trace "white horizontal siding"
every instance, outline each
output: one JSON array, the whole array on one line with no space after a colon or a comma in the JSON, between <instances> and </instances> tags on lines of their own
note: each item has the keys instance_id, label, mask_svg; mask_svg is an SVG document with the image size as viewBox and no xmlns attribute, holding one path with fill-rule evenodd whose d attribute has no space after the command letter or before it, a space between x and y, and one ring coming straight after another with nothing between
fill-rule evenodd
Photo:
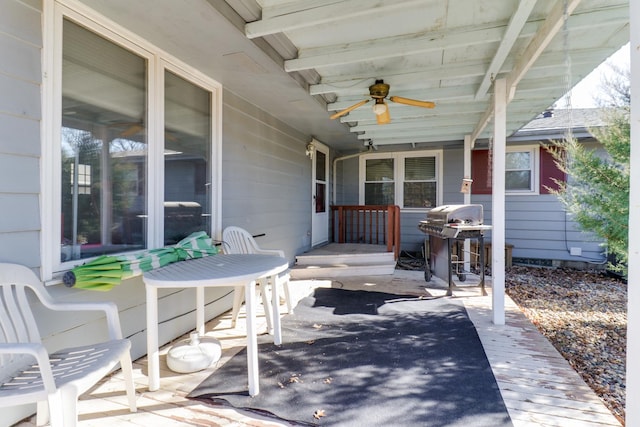
<instances>
[{"instance_id":1,"label":"white horizontal siding","mask_svg":"<svg viewBox=\"0 0 640 427\"><path fill-rule=\"evenodd\" d=\"M0 153L36 157L40 155L40 121L35 118L30 118L0 113L0 128L3 132L0 136Z\"/></svg>"},{"instance_id":2,"label":"white horizontal siding","mask_svg":"<svg viewBox=\"0 0 640 427\"><path fill-rule=\"evenodd\" d=\"M602 262L602 254L601 241L590 234L581 232L577 225L565 211L560 201L554 195L533 195L529 196L506 196L506 221L505 226L506 242L514 246L512 254L514 258L525 258L566 261L585 262ZM490 195L475 195L471 197L473 203L482 203L484 207L485 223L491 224L491 208ZM582 251L582 256L571 256L570 247L579 247Z\"/></svg>"},{"instance_id":3,"label":"white horizontal siding","mask_svg":"<svg viewBox=\"0 0 640 427\"><path fill-rule=\"evenodd\" d=\"M359 157L355 157L337 162L336 167L337 171L336 186L336 200L331 204L340 205L357 205L359 202Z\"/></svg>"},{"instance_id":4,"label":"white horizontal siding","mask_svg":"<svg viewBox=\"0 0 640 427\"><path fill-rule=\"evenodd\" d=\"M0 50L4 56L12 58L12 61L0 60L0 73L17 79L23 81L31 82L37 84L40 80L41 73L40 54L41 47L37 44L32 44L25 40L11 37L6 33L0 33Z\"/></svg>"},{"instance_id":5,"label":"white horizontal siding","mask_svg":"<svg viewBox=\"0 0 640 427\"><path fill-rule=\"evenodd\" d=\"M40 267L40 222L39 199L40 185L39 158L41 150L40 135L41 102L40 98L42 33L41 24L40 2L27 2L11 0L0 0L0 83L0 219L0 259L4 262L16 262L35 269Z\"/></svg>"},{"instance_id":6,"label":"white horizontal siding","mask_svg":"<svg viewBox=\"0 0 640 427\"><path fill-rule=\"evenodd\" d=\"M519 258L527 258L572 261L597 262L602 259L601 241L589 234L581 232L555 196L554 195L506 196L506 242L514 246L512 256ZM443 151L443 204L463 204L463 195L460 191L461 181L463 177L463 149L453 149ZM403 211L401 215L401 249L412 252L421 250L425 235L417 227L418 223L427 216L424 212ZM347 194L338 192L337 198L341 204L357 203L357 184L358 180L357 159L345 161L343 170L338 176L340 190L354 189ZM483 203L485 224L491 224L491 195L472 195L472 203ZM569 251L573 246L582 249L582 256L572 256ZM491 230L485 234L487 241L491 241Z\"/></svg>"},{"instance_id":7,"label":"white horizontal siding","mask_svg":"<svg viewBox=\"0 0 640 427\"><path fill-rule=\"evenodd\" d=\"M261 246L285 249L291 258L309 247L311 216L311 164L304 151L310 138L291 129L264 112L226 92L224 96L222 195L223 199L223 225L242 225L254 233L267 233L258 240ZM0 261L21 263L37 271L40 266L40 170L41 138L40 131L41 109L40 87L42 35L40 1L0 0L0 93L0 213ZM55 298L70 300L113 301L118 305L124 335L132 340L132 357L137 358L146 354L146 307L144 287L140 276L126 281L108 292L95 292L55 285L47 287ZM80 316L57 315L38 308L38 320L47 346L53 349L73 344L90 338L97 340L106 336L102 321L94 315ZM159 340L162 345L195 328L195 296L193 290L170 289L159 292L159 309L160 317ZM231 308L232 288L216 288L205 291L207 320ZM4 408L0 427L9 426L32 412L32 408Z\"/></svg>"},{"instance_id":8,"label":"white horizontal siding","mask_svg":"<svg viewBox=\"0 0 640 427\"><path fill-rule=\"evenodd\" d=\"M224 92L224 108L222 162L222 219L223 227L234 225L243 227L253 234L267 234L256 239L261 247L283 249L292 263L296 254L302 253L310 247L311 219L312 204L311 199L311 162L304 152L310 138L290 128L231 93Z\"/></svg>"},{"instance_id":9,"label":"white horizontal siding","mask_svg":"<svg viewBox=\"0 0 640 427\"><path fill-rule=\"evenodd\" d=\"M0 33L4 33L31 45L41 47L42 43L41 18L41 1L36 1L0 0L0 9L2 12L0 15Z\"/></svg>"},{"instance_id":10,"label":"white horizontal siding","mask_svg":"<svg viewBox=\"0 0 640 427\"><path fill-rule=\"evenodd\" d=\"M463 150L459 149L455 149L451 150L444 150L443 155L443 200L442 205L455 204L462 204L464 201L464 194L460 192L462 181L464 175Z\"/></svg>"},{"instance_id":11,"label":"white horizontal siding","mask_svg":"<svg viewBox=\"0 0 640 427\"><path fill-rule=\"evenodd\" d=\"M0 153L0 193L15 194L35 194L39 193L40 186L39 159L35 157L26 157ZM33 212L21 212L22 216L33 214L37 215L37 211Z\"/></svg>"},{"instance_id":12,"label":"white horizontal siding","mask_svg":"<svg viewBox=\"0 0 640 427\"><path fill-rule=\"evenodd\" d=\"M48 287L49 292L55 297L69 301L112 301L117 304L120 314L120 319L123 335L132 341L131 353L134 360L146 355L146 299L144 285L140 275L123 282L108 292L100 292L71 288L65 288L62 284ZM106 323L100 315L92 312L75 314L71 317L67 314L52 312L40 306L35 306L37 321L45 344L50 350L76 345L89 339L96 341L107 339ZM187 332L195 329L195 289L172 289L159 289L158 309L159 317L159 342L166 343ZM232 288L210 288L205 290L205 305L206 319L210 319L223 313L231 307L232 299Z\"/></svg>"},{"instance_id":13,"label":"white horizontal siding","mask_svg":"<svg viewBox=\"0 0 640 427\"><path fill-rule=\"evenodd\" d=\"M5 114L13 116L40 119L41 115L40 94L40 86L38 83L25 81L9 76L0 74L0 92L2 95L0 98L0 114Z\"/></svg>"},{"instance_id":14,"label":"white horizontal siding","mask_svg":"<svg viewBox=\"0 0 640 427\"><path fill-rule=\"evenodd\" d=\"M2 215L2 221L0 221L0 233L14 233L24 231L32 231L37 232L40 228L40 224L38 216L31 214L39 211L39 200L37 194L33 195L25 194L14 194L0 193L0 206L3 206Z\"/></svg>"}]
</instances>

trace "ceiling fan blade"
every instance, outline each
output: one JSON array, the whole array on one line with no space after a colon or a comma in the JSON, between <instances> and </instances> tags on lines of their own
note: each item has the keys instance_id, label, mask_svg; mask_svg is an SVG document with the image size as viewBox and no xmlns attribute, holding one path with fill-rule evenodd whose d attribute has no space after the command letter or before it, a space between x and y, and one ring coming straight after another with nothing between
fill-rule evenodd
<instances>
[{"instance_id":1,"label":"ceiling fan blade","mask_svg":"<svg viewBox=\"0 0 640 427\"><path fill-rule=\"evenodd\" d=\"M120 137L124 137L124 138L132 136L137 134L141 131L143 130L143 126L139 124L134 124L120 133Z\"/></svg>"},{"instance_id":2,"label":"ceiling fan blade","mask_svg":"<svg viewBox=\"0 0 640 427\"><path fill-rule=\"evenodd\" d=\"M385 102L381 102L387 107L386 110L381 114L376 114L376 116L377 124L381 125L390 123L391 119L388 107Z\"/></svg>"},{"instance_id":3,"label":"ceiling fan blade","mask_svg":"<svg viewBox=\"0 0 640 427\"><path fill-rule=\"evenodd\" d=\"M435 107L435 103L428 101L423 101L406 98L397 96L392 96L388 99L393 102L414 106L425 108L433 108Z\"/></svg>"},{"instance_id":4,"label":"ceiling fan blade","mask_svg":"<svg viewBox=\"0 0 640 427\"><path fill-rule=\"evenodd\" d=\"M330 116L330 119L335 119L343 116L347 114L357 108L369 102L369 99L366 99L355 104Z\"/></svg>"}]
</instances>

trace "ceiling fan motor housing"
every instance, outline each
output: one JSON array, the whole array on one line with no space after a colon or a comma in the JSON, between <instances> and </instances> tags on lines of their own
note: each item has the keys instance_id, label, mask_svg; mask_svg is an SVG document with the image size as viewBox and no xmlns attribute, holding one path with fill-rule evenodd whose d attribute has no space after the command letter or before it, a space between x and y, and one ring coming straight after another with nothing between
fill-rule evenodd
<instances>
[{"instance_id":1,"label":"ceiling fan motor housing","mask_svg":"<svg viewBox=\"0 0 640 427\"><path fill-rule=\"evenodd\" d=\"M389 93L390 86L389 84L385 84L383 80L376 80L375 84L369 86L370 96L374 98L383 99L387 97Z\"/></svg>"}]
</instances>

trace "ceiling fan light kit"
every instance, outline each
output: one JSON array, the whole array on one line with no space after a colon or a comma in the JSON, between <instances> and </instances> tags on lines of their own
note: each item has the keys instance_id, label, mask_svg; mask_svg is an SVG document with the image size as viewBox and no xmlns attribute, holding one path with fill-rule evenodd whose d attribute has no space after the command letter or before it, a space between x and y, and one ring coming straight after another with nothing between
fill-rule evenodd
<instances>
[{"instance_id":1,"label":"ceiling fan light kit","mask_svg":"<svg viewBox=\"0 0 640 427\"><path fill-rule=\"evenodd\" d=\"M383 82L383 80L376 80L374 84L369 87L369 93L371 98L375 100L375 103L373 109L378 124L386 124L391 122L391 119L388 107L385 101L389 93L390 85ZM423 101L396 96L392 96L388 99L393 102L423 108L435 108L435 103L428 101ZM366 99L357 103L330 116L331 119L335 119L345 115L368 102L370 100Z\"/></svg>"},{"instance_id":2,"label":"ceiling fan light kit","mask_svg":"<svg viewBox=\"0 0 640 427\"><path fill-rule=\"evenodd\" d=\"M380 115L383 114L388 111L388 108L386 104L382 99L376 99L376 102L373 107L373 110L376 115Z\"/></svg>"}]
</instances>

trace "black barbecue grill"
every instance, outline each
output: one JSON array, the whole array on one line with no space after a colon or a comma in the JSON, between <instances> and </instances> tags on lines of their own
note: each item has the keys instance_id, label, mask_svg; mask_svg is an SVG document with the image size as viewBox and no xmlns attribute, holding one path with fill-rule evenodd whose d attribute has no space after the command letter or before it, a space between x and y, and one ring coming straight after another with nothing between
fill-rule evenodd
<instances>
[{"instance_id":1,"label":"black barbecue grill","mask_svg":"<svg viewBox=\"0 0 640 427\"><path fill-rule=\"evenodd\" d=\"M474 254L479 261L481 294L486 295L484 284L485 280L484 269L484 231L491 229L491 226L483 225L483 206L479 204L468 204L466 205L444 205L431 209L427 214L427 219L420 222L418 228L429 236L425 241L425 280L430 282L432 274L448 281L449 288L446 295L451 295L454 285L452 277L454 269L460 281L465 281L467 272L463 269L464 260L461 242L467 239L473 239L478 241L478 252Z\"/></svg>"}]
</instances>

